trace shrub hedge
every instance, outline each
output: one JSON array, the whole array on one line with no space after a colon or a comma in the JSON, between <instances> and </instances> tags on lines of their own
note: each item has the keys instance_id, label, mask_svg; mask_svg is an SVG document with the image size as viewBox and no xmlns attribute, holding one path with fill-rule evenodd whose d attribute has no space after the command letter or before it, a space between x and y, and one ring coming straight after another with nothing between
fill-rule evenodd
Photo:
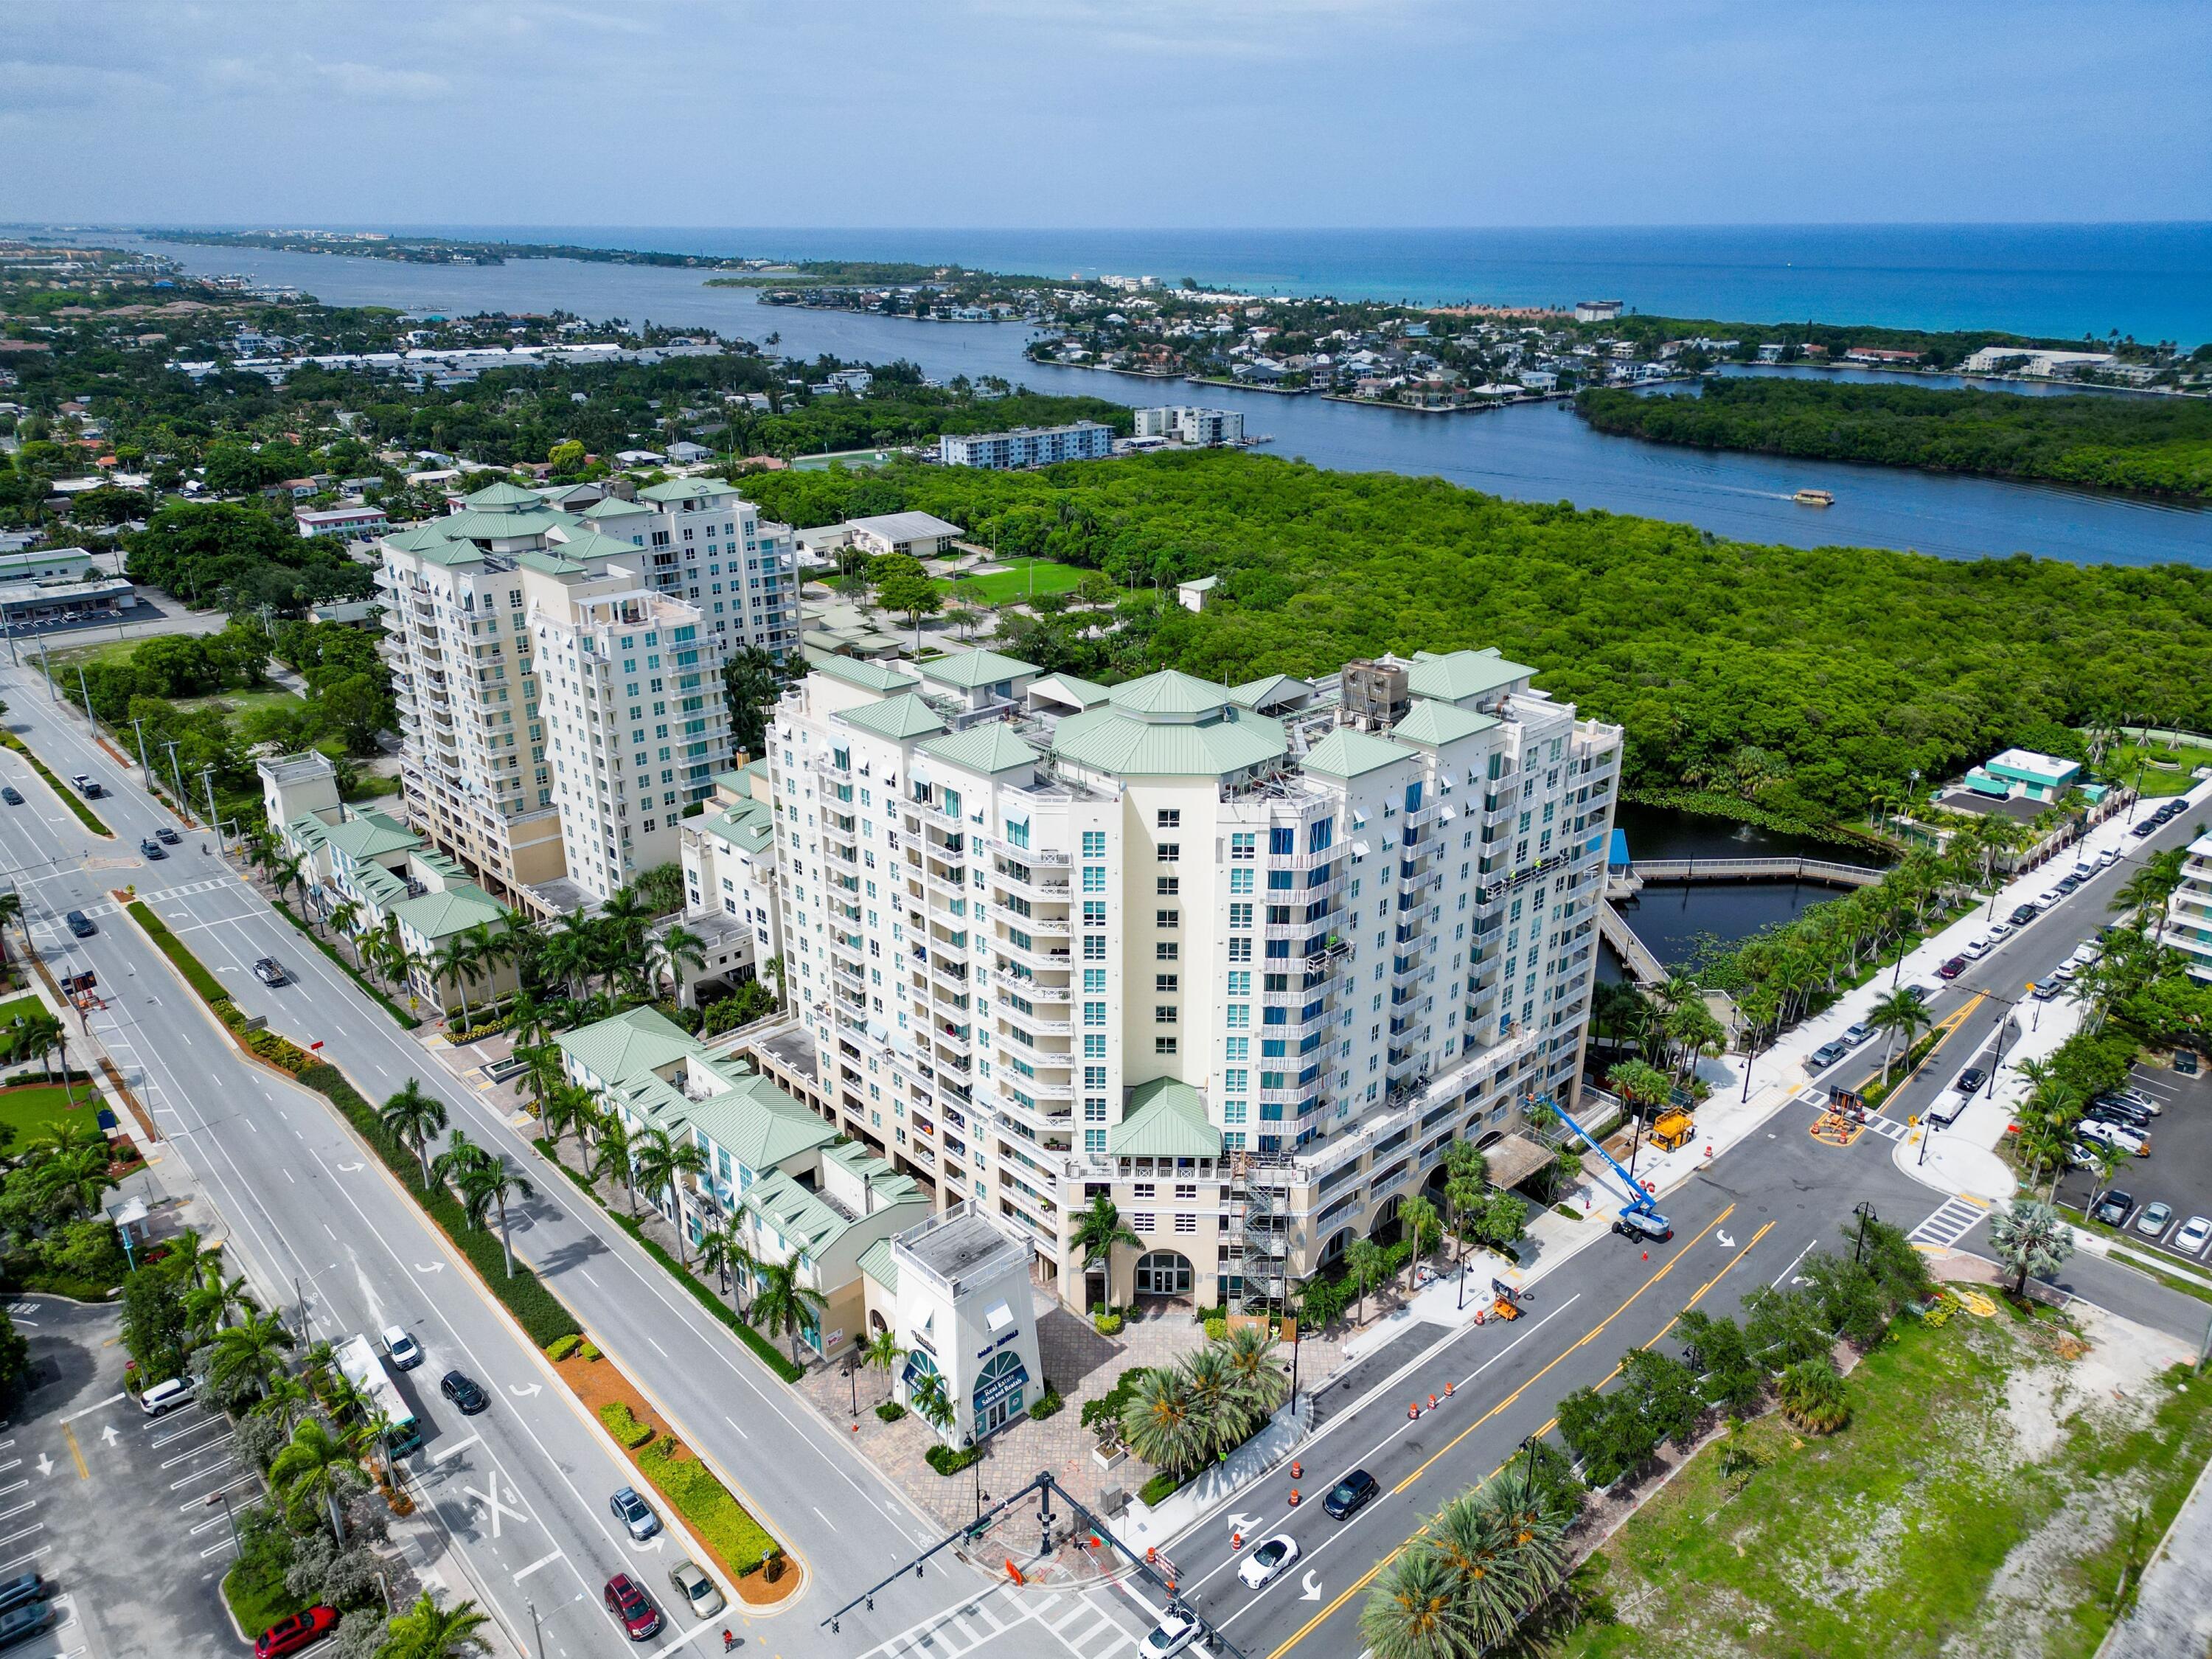
<instances>
[{"instance_id":1,"label":"shrub hedge","mask_svg":"<svg viewBox=\"0 0 2212 1659\"><path fill-rule=\"evenodd\" d=\"M886 1401L877 1405L874 1409L880 1420L888 1423L892 1423L902 1419L907 1414L906 1407L895 1401Z\"/></svg>"},{"instance_id":2,"label":"shrub hedge","mask_svg":"<svg viewBox=\"0 0 2212 1659\"><path fill-rule=\"evenodd\" d=\"M682 1515L702 1540L720 1556L731 1571L742 1577L760 1569L767 1559L781 1554L781 1546L697 1458L676 1461L676 1442L665 1437L638 1454L636 1461L648 1480Z\"/></svg>"},{"instance_id":3,"label":"shrub hedge","mask_svg":"<svg viewBox=\"0 0 2212 1659\"><path fill-rule=\"evenodd\" d=\"M701 1279L686 1270L644 1233L637 1220L606 1205L588 1180L558 1158L550 1140L540 1136L532 1144L597 1204L720 1322L731 1329L776 1376L787 1383L797 1382L805 1373Z\"/></svg>"},{"instance_id":4,"label":"shrub hedge","mask_svg":"<svg viewBox=\"0 0 2212 1659\"><path fill-rule=\"evenodd\" d=\"M1170 1471L1164 1471L1149 1479L1139 1490L1139 1500L1148 1507L1156 1506L1179 1489L1190 1477L1177 1474Z\"/></svg>"},{"instance_id":5,"label":"shrub hedge","mask_svg":"<svg viewBox=\"0 0 2212 1659\"><path fill-rule=\"evenodd\" d=\"M580 1334L571 1334L558 1338L546 1345L544 1351L550 1358L556 1362L566 1359L576 1352L584 1340Z\"/></svg>"},{"instance_id":6,"label":"shrub hedge","mask_svg":"<svg viewBox=\"0 0 2212 1659\"><path fill-rule=\"evenodd\" d=\"M638 1419L628 1405L620 1401L611 1401L596 1408L599 1419L623 1446L633 1449L643 1445L653 1437L654 1431L649 1425Z\"/></svg>"},{"instance_id":7,"label":"shrub hedge","mask_svg":"<svg viewBox=\"0 0 2212 1659\"><path fill-rule=\"evenodd\" d=\"M930 1445L925 1454L925 1459L932 1468L943 1476L950 1476L970 1467L984 1455L985 1448L980 1444L958 1450L941 1443Z\"/></svg>"}]
</instances>

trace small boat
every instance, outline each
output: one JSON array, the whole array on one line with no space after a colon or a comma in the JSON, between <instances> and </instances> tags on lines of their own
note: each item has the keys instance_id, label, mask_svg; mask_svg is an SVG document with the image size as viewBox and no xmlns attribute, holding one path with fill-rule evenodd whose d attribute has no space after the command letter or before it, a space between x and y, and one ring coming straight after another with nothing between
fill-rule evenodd
<instances>
[{"instance_id":1,"label":"small boat","mask_svg":"<svg viewBox=\"0 0 2212 1659\"><path fill-rule=\"evenodd\" d=\"M1826 507L1834 504L1835 497L1832 492L1824 489L1808 488L1796 490L1791 499L1799 505Z\"/></svg>"}]
</instances>

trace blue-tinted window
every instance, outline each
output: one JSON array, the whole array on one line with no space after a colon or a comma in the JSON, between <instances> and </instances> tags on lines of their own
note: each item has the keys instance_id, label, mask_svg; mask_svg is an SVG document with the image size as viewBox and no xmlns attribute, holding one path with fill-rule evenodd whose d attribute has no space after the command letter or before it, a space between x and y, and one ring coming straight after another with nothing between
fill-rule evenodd
<instances>
[{"instance_id":1,"label":"blue-tinted window","mask_svg":"<svg viewBox=\"0 0 2212 1659\"><path fill-rule=\"evenodd\" d=\"M1289 855L1295 852L1295 828L1287 826L1270 828L1270 853L1275 855Z\"/></svg>"}]
</instances>

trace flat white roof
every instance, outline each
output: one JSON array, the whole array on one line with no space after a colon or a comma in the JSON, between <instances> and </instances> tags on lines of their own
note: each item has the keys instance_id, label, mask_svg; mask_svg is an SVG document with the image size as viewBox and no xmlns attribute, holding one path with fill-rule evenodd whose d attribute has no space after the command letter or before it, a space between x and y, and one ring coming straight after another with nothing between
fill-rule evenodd
<instances>
[{"instance_id":1,"label":"flat white roof","mask_svg":"<svg viewBox=\"0 0 2212 1659\"><path fill-rule=\"evenodd\" d=\"M2055 781L2061 780L2080 770L2079 763L2014 747L1993 757L1986 764L1990 767L2000 767Z\"/></svg>"}]
</instances>

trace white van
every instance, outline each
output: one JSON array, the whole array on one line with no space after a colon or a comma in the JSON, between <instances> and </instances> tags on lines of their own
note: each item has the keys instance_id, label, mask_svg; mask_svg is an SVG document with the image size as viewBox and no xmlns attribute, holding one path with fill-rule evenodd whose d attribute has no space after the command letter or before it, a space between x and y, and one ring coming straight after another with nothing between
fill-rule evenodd
<instances>
[{"instance_id":1,"label":"white van","mask_svg":"<svg viewBox=\"0 0 2212 1659\"><path fill-rule=\"evenodd\" d=\"M2149 1156L2149 1139L2120 1125L2085 1119L2075 1126L2074 1133L2081 1139L2100 1141L2116 1146L2135 1157Z\"/></svg>"},{"instance_id":2,"label":"white van","mask_svg":"<svg viewBox=\"0 0 2212 1659\"><path fill-rule=\"evenodd\" d=\"M184 1378L174 1378L153 1386L141 1395L139 1402L142 1412L149 1418L156 1418L169 1411L191 1404L194 1397L192 1383Z\"/></svg>"}]
</instances>

